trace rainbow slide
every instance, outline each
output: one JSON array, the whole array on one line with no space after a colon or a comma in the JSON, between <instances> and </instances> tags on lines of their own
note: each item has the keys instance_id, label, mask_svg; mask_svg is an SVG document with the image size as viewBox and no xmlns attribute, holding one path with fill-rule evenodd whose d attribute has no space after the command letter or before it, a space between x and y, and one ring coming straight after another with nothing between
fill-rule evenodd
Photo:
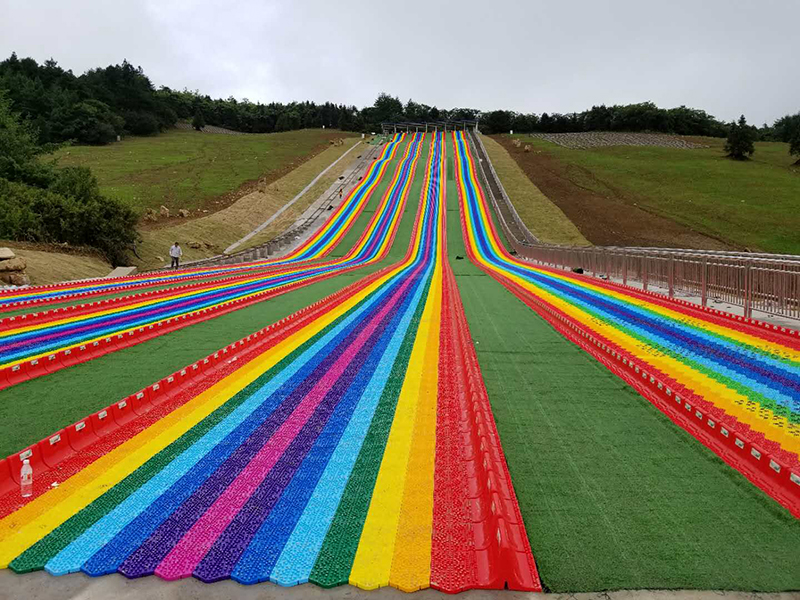
<instances>
[{"instance_id":1,"label":"rainbow slide","mask_svg":"<svg viewBox=\"0 0 800 600\"><path fill-rule=\"evenodd\" d=\"M332 250L345 235L367 203L376 186L384 175L390 161L394 159L400 147L407 137L405 132L394 136L383 148L380 155L368 168L364 176L331 215L324 225L295 250L282 258L225 266L210 266L152 273L146 273L112 279L97 279L0 291L0 311L16 309L24 305L32 304L41 305L68 300L72 298L90 296L94 297L123 292L213 279L217 280L224 276L233 276L238 273L257 272L264 268L322 258Z\"/></svg>"},{"instance_id":2,"label":"rainbow slide","mask_svg":"<svg viewBox=\"0 0 800 600\"><path fill-rule=\"evenodd\" d=\"M777 331L769 330L620 285L529 263L512 257L500 241L485 197L476 177L474 160L463 133L453 133L452 143L456 159L456 177L466 246L471 261L499 281L567 337L592 354L640 392L666 414L794 514L800 518L800 340Z\"/></svg>"},{"instance_id":3,"label":"rainbow slide","mask_svg":"<svg viewBox=\"0 0 800 600\"><path fill-rule=\"evenodd\" d=\"M310 582L326 587L348 583L368 590L389 585L407 591L431 587L452 593L472 588L542 590L511 482L446 251L444 219L447 140L441 133L430 137L413 237L404 259L354 283L330 297L265 330L229 360L166 396L154 386L140 402L138 416L118 427L111 435L95 435L82 451L60 456L57 473L39 473L33 498L23 502L15 491L0 497L0 566L23 572L44 568L54 576L79 571L95 576L116 572L132 578L153 574L169 580L192 576L208 583L229 578L248 584L269 580L284 586ZM364 251L373 256L385 236L366 243ZM48 486L53 477L61 478L57 488Z\"/></svg>"},{"instance_id":4,"label":"rainbow slide","mask_svg":"<svg viewBox=\"0 0 800 600\"><path fill-rule=\"evenodd\" d=\"M360 239L344 257L327 261L311 262L316 258L327 255L341 240L365 206L404 138L404 134L398 136L387 146L337 212L304 244L289 256L271 263L269 269L262 269L256 274L247 273L221 282L201 283L191 287L159 291L155 295L127 297L86 307L78 306L65 311L0 322L0 389L152 338L175 329L217 316L331 276L372 264L384 258L394 238L422 150L424 133L412 136L378 207Z\"/></svg>"}]
</instances>

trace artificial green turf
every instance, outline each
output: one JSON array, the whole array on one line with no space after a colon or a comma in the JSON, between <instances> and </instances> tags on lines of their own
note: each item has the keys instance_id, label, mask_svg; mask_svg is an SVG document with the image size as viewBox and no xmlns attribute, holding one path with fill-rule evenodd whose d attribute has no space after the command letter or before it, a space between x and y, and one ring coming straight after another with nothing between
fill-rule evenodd
<instances>
[{"instance_id":1,"label":"artificial green turf","mask_svg":"<svg viewBox=\"0 0 800 600\"><path fill-rule=\"evenodd\" d=\"M314 150L319 148L335 135L350 135L329 130L309 129L282 133L237 135L202 133L176 129L152 137L130 137L119 143L102 146L71 146L55 154L62 166L89 166L97 178L103 193L122 201L141 214L147 208L157 209L163 204L175 208L195 209L202 206L203 201L235 190L244 183L270 173L293 168Z\"/></svg>"},{"instance_id":2,"label":"artificial green turf","mask_svg":"<svg viewBox=\"0 0 800 600\"><path fill-rule=\"evenodd\" d=\"M72 367L0 391L0 456L6 456L122 398L135 392L231 343L304 307L403 257L407 249L419 201L423 169L418 168L394 244L383 261L309 285L297 290L179 330ZM364 230L402 154L401 148L371 198L368 206L336 250L350 247ZM419 164L423 165L424 153Z\"/></svg>"},{"instance_id":3,"label":"artificial green turf","mask_svg":"<svg viewBox=\"0 0 800 600\"><path fill-rule=\"evenodd\" d=\"M565 163L579 166L569 170L569 177L578 185L604 195L611 195L710 235L741 245L769 252L800 254L800 168L791 164L796 160L788 155L788 144L776 142L758 142L752 160L737 161L726 158L722 149L725 140L714 138L701 138L710 147L687 150L674 148L617 146L578 150L566 148L537 138L522 137L523 141Z\"/></svg>"},{"instance_id":4,"label":"artificial green turf","mask_svg":"<svg viewBox=\"0 0 800 600\"><path fill-rule=\"evenodd\" d=\"M572 592L617 589L711 589L776 591L800 589L800 522L680 428L590 356L565 339L500 284L473 265L465 256L455 186L448 184L448 249L518 499L543 584L552 592Z\"/></svg>"}]
</instances>

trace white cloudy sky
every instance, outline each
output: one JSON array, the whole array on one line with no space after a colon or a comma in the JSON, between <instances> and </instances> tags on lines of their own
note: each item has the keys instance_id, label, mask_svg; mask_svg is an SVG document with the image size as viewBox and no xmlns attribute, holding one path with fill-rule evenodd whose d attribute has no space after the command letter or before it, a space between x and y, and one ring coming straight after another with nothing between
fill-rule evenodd
<instances>
[{"instance_id":1,"label":"white cloudy sky","mask_svg":"<svg viewBox=\"0 0 800 600\"><path fill-rule=\"evenodd\" d=\"M800 0L503 0L475 1L405 0L401 2L369 0L0 0L0 56L31 56L40 61L51 57L77 74L89 68L128 60L143 67L156 85L194 89L218 97L233 97L264 101L327 100L361 106L371 103L380 91L442 107L508 108L529 113L578 111L600 103L625 103L651 100L662 106L687 105L705 109L726 121L743 113L757 125L800 110L800 78L797 59L800 16Z\"/></svg>"}]
</instances>

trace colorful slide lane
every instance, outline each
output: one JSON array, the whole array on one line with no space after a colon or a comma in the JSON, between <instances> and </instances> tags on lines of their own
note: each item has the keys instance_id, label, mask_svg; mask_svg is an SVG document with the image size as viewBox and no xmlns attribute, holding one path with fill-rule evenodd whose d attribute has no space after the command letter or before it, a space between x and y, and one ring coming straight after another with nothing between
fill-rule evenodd
<instances>
[{"instance_id":1,"label":"colorful slide lane","mask_svg":"<svg viewBox=\"0 0 800 600\"><path fill-rule=\"evenodd\" d=\"M470 259L508 288L570 339L583 347L634 387L663 411L799 518L800 508L800 342L790 336L766 330L608 282L538 266L514 258L505 250L494 226L486 199L478 182L473 159L465 137L457 132L453 137L464 236Z\"/></svg>"},{"instance_id":2,"label":"colorful slide lane","mask_svg":"<svg viewBox=\"0 0 800 600\"><path fill-rule=\"evenodd\" d=\"M349 286L315 309L307 321L155 422L102 452L84 453L85 465L54 489L39 490L32 500L0 519L0 566L24 572L43 568L55 575L78 571L94 575L119 572L130 578L153 574L168 580L191 576L207 582L230 578L245 584L269 580L291 586L309 581L325 587L349 583L367 589L390 585L409 592L431 586L451 593L471 588L541 590L452 273L446 259L444 186L446 139L438 133L431 139L419 209L410 248L402 261Z\"/></svg>"},{"instance_id":3,"label":"colorful slide lane","mask_svg":"<svg viewBox=\"0 0 800 600\"><path fill-rule=\"evenodd\" d=\"M35 303L37 307L43 304L63 301L73 297L98 296L167 285L182 284L194 281L219 278L260 269L322 258L342 239L363 209L375 187L384 175L389 162L393 160L407 136L403 133L394 136L384 147L379 156L369 167L359 183L336 209L322 227L304 243L285 257L236 265L199 267L175 271L148 273L113 279L99 279L30 287L19 290L0 291L0 311L14 309L25 303Z\"/></svg>"},{"instance_id":4,"label":"colorful slide lane","mask_svg":"<svg viewBox=\"0 0 800 600\"><path fill-rule=\"evenodd\" d=\"M337 245L368 201L404 136L397 136L396 143L385 148L381 158L373 163L370 176L363 179L350 196L359 200L347 203L348 208L335 215L310 239L308 244L284 260L285 266L275 266L257 275L246 275L226 281L158 293L155 297L143 299L134 298L111 305L102 304L65 313L46 315L34 322L27 319L0 331L0 389L151 338L198 321L216 316L339 273L372 264L383 259L393 241L422 149L424 133L411 138L390 182L389 186L364 233L352 249L341 258L320 262L310 262L308 258L327 254Z\"/></svg>"}]
</instances>

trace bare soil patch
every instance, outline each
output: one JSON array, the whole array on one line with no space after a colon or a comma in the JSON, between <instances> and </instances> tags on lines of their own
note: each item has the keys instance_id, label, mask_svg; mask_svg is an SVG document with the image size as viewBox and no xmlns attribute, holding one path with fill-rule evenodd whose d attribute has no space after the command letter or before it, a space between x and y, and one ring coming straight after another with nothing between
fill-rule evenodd
<instances>
[{"instance_id":1,"label":"bare soil patch","mask_svg":"<svg viewBox=\"0 0 800 600\"><path fill-rule=\"evenodd\" d=\"M691 228L645 210L638 205L637 199L628 195L599 179L589 170L574 164L568 164L559 160L545 151L525 152L523 148L516 147L509 136L493 136L511 155L535 185L564 212L586 238L594 245L645 246L709 249L742 249L696 231Z\"/></svg>"}]
</instances>

